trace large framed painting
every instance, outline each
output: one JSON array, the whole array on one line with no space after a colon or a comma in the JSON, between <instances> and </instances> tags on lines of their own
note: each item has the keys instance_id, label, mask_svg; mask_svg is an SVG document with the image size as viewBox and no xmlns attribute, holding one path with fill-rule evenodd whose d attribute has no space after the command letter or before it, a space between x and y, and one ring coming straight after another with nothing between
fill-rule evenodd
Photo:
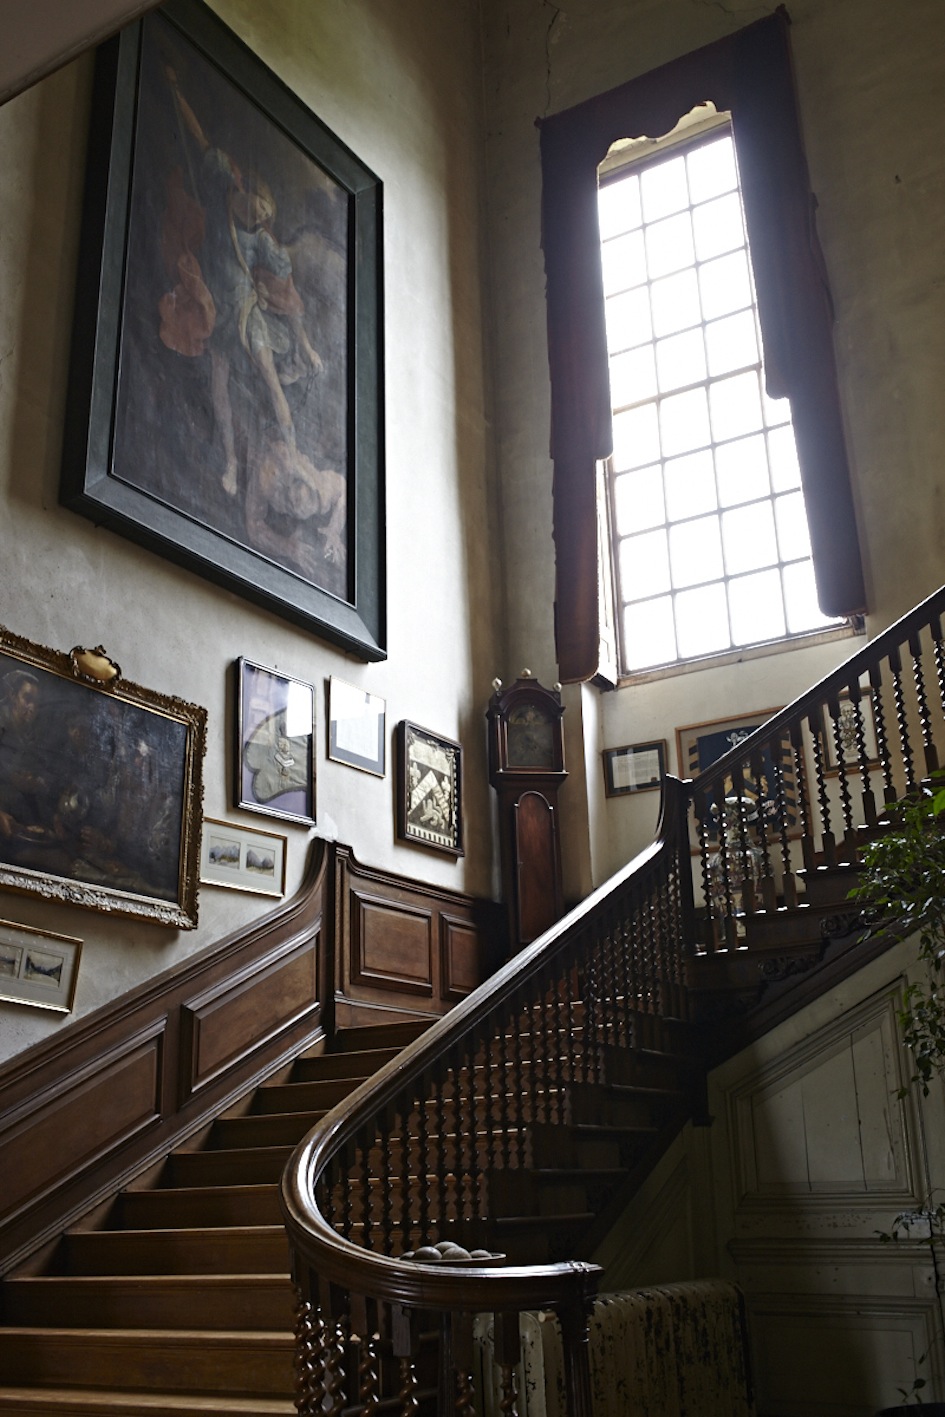
<instances>
[{"instance_id":1,"label":"large framed painting","mask_svg":"<svg viewBox=\"0 0 945 1417\"><path fill-rule=\"evenodd\" d=\"M783 825L788 838L800 835L799 785L790 737L786 732L778 742L765 748L759 766L745 762L743 769L743 795L746 826L756 832L763 824L768 840L779 834ZM694 778L748 739L752 733L774 715L777 708L676 728L677 761L682 778ZM726 801L735 794L731 779L726 779L724 800L705 802L703 809L710 848L718 843L718 828L726 808ZM693 832L690 844L696 849L696 839Z\"/></svg>"},{"instance_id":2,"label":"large framed painting","mask_svg":"<svg viewBox=\"0 0 945 1417\"><path fill-rule=\"evenodd\" d=\"M170 0L100 48L96 68L61 488L63 503L369 660L385 658L381 246L381 183L253 53L199 0Z\"/></svg>"},{"instance_id":3,"label":"large framed painting","mask_svg":"<svg viewBox=\"0 0 945 1417\"><path fill-rule=\"evenodd\" d=\"M101 650L58 653L0 629L0 887L59 901L184 929L196 926L203 759L206 740L205 709L125 681L118 668Z\"/></svg>"}]
</instances>

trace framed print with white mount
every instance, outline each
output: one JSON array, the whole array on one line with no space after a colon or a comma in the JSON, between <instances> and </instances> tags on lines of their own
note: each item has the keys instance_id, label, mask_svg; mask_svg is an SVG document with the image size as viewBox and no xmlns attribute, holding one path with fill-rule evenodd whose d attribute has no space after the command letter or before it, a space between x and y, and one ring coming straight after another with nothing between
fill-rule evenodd
<instances>
[{"instance_id":1,"label":"framed print with white mount","mask_svg":"<svg viewBox=\"0 0 945 1417\"><path fill-rule=\"evenodd\" d=\"M237 662L237 781L236 804L239 808L314 826L314 686L241 658Z\"/></svg>"},{"instance_id":2,"label":"framed print with white mount","mask_svg":"<svg viewBox=\"0 0 945 1417\"><path fill-rule=\"evenodd\" d=\"M397 828L400 839L460 856L464 854L462 811L463 806L461 745L408 721L401 721L397 728L398 762L397 805Z\"/></svg>"},{"instance_id":3,"label":"framed print with white mount","mask_svg":"<svg viewBox=\"0 0 945 1417\"><path fill-rule=\"evenodd\" d=\"M282 898L285 890L287 842L286 836L216 819L205 818L202 841L200 878L202 883Z\"/></svg>"},{"instance_id":4,"label":"framed print with white mount","mask_svg":"<svg viewBox=\"0 0 945 1417\"><path fill-rule=\"evenodd\" d=\"M611 797L657 789L661 786L666 770L666 740L650 742L603 750L603 759L606 796Z\"/></svg>"},{"instance_id":5,"label":"framed print with white mount","mask_svg":"<svg viewBox=\"0 0 945 1417\"><path fill-rule=\"evenodd\" d=\"M386 701L379 696L367 692L333 676L329 679L328 738L328 755L330 759L380 777L385 777Z\"/></svg>"},{"instance_id":6,"label":"framed print with white mount","mask_svg":"<svg viewBox=\"0 0 945 1417\"><path fill-rule=\"evenodd\" d=\"M196 0L168 0L100 46L96 58L61 482L63 504L369 661L386 658L384 586L383 337L380 181L206 5Z\"/></svg>"},{"instance_id":7,"label":"framed print with white mount","mask_svg":"<svg viewBox=\"0 0 945 1417\"><path fill-rule=\"evenodd\" d=\"M0 921L0 1000L30 1005L66 1014L72 1011L83 941L75 937L45 931L8 921Z\"/></svg>"}]
</instances>

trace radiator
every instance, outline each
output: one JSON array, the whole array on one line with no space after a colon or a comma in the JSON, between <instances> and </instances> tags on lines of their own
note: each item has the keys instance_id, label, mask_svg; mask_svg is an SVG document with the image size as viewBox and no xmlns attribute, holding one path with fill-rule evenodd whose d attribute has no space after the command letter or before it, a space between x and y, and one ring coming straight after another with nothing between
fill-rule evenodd
<instances>
[{"instance_id":1,"label":"radiator","mask_svg":"<svg viewBox=\"0 0 945 1417\"><path fill-rule=\"evenodd\" d=\"M588 1333L594 1417L754 1417L744 1306L738 1287L717 1279L665 1285L601 1296L594 1305ZM518 1369L519 1417L567 1417L560 1328L553 1314L521 1314L522 1361ZM476 1327L479 1391L482 1417L492 1417L502 1412L498 1371L492 1359L493 1332L491 1315L480 1315Z\"/></svg>"}]
</instances>

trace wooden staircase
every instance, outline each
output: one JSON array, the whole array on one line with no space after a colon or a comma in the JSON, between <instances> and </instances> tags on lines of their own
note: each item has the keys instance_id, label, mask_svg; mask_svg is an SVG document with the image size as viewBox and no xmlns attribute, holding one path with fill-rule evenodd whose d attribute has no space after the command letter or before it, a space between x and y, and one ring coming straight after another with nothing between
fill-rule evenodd
<instances>
[{"instance_id":1,"label":"wooden staircase","mask_svg":"<svg viewBox=\"0 0 945 1417\"><path fill-rule=\"evenodd\" d=\"M342 1030L333 1052L302 1056L6 1279L0 1288L0 1414L58 1413L128 1415L190 1412L223 1417L292 1413L294 1297L277 1183L294 1147L318 1120L422 1031L425 1024L395 1024ZM587 1256L690 1112L691 1060L673 1051L672 1022L665 1022L647 1049L602 1048L599 1082L567 1081L556 1097L528 1081L530 1040L520 1039L522 1080L529 1096L523 1120L498 1153L486 1131L477 1131L475 1148L490 1219L471 1226L446 1225L439 1236L503 1252L513 1264L534 1264ZM478 1067L465 1077L469 1097L427 1122L445 1127L443 1156L456 1164L471 1147L463 1128L483 1101L486 1078ZM435 1413L435 1322L432 1318L417 1393L420 1411ZM420 1157L416 1137L410 1135L405 1169L400 1138L393 1139L397 1173L409 1175ZM376 1205L399 1208L402 1179ZM383 1384L396 1395L397 1379L391 1373Z\"/></svg>"},{"instance_id":2,"label":"wooden staircase","mask_svg":"<svg viewBox=\"0 0 945 1417\"><path fill-rule=\"evenodd\" d=\"M88 1218L51 1248L6 1278L0 1290L0 1414L211 1414L215 1417L293 1413L293 1308L288 1249L279 1205L278 1180L294 1146L324 1113L390 1058L424 1027L400 1024L378 1029L351 1029L338 1036L338 1052L300 1058Z\"/></svg>"}]
</instances>

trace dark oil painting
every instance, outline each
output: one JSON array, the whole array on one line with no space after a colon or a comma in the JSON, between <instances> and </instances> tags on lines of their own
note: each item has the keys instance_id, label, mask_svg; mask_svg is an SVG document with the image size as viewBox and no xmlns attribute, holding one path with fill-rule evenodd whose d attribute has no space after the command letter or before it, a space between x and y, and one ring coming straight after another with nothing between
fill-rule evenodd
<instances>
[{"instance_id":1,"label":"dark oil painting","mask_svg":"<svg viewBox=\"0 0 945 1417\"><path fill-rule=\"evenodd\" d=\"M129 257L122 309L122 351L117 386L113 475L208 529L343 599L348 595L348 288L349 194L159 14L144 19L127 246Z\"/></svg>"}]
</instances>

